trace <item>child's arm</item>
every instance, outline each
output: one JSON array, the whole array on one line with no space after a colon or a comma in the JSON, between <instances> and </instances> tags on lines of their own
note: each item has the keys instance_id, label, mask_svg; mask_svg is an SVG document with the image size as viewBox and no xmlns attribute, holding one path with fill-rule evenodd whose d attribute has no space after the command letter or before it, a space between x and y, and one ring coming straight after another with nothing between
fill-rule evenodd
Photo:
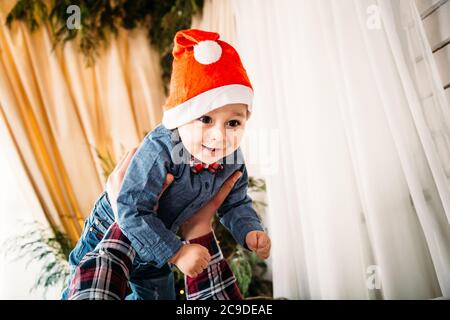
<instances>
[{"instance_id":1,"label":"child's arm","mask_svg":"<svg viewBox=\"0 0 450 320\"><path fill-rule=\"evenodd\" d=\"M157 267L161 267L181 249L182 243L173 232L166 228L162 220L158 218L155 209L158 199L171 164L170 152L163 142L153 138L151 135L147 135L135 154L127 170L117 199L118 223L123 232L131 242L133 247L143 261L155 263Z\"/></svg>"},{"instance_id":2,"label":"child's arm","mask_svg":"<svg viewBox=\"0 0 450 320\"><path fill-rule=\"evenodd\" d=\"M241 177L236 183L234 187L218 211L218 214L220 218L220 222L231 232L236 241L246 249L250 249L246 242L246 237L249 232L254 231L264 231L264 228L259 217L258 216L252 205L252 199L247 195L248 183L248 174L245 165L242 165L241 171L243 173Z\"/></svg>"}]
</instances>

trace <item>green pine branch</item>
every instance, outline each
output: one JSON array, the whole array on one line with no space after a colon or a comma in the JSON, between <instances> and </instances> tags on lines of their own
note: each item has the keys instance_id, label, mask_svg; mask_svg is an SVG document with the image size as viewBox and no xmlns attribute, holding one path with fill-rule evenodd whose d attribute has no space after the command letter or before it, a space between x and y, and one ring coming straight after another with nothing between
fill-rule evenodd
<instances>
[{"instance_id":1,"label":"green pine branch","mask_svg":"<svg viewBox=\"0 0 450 320\"><path fill-rule=\"evenodd\" d=\"M30 291L31 292L39 288L44 288L44 295L49 288L59 284L64 285L68 279L69 273L68 259L73 246L68 236L57 228L53 229L45 226L37 222L25 223L25 230L23 233L8 239L2 244L2 250L5 256L14 261L21 260L25 260L25 267L27 268L33 263L40 263L42 267L39 272L38 277Z\"/></svg>"}]
</instances>

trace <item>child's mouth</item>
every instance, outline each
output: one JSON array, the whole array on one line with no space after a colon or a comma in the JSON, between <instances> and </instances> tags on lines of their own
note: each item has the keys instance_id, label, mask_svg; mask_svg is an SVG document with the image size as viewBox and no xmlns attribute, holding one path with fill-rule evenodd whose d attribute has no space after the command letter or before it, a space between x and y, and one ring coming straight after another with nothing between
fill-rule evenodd
<instances>
[{"instance_id":1,"label":"child's mouth","mask_svg":"<svg viewBox=\"0 0 450 320\"><path fill-rule=\"evenodd\" d=\"M211 148L206 146L202 144L202 148L207 151L213 154L218 150L220 149L215 148Z\"/></svg>"}]
</instances>

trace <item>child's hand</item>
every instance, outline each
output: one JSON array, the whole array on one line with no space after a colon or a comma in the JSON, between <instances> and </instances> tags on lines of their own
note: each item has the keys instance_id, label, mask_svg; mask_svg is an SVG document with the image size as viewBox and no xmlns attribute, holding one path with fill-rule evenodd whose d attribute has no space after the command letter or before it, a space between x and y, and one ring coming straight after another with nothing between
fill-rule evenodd
<instances>
[{"instance_id":1,"label":"child's hand","mask_svg":"<svg viewBox=\"0 0 450 320\"><path fill-rule=\"evenodd\" d=\"M265 232L261 231L250 231L246 236L246 243L249 249L252 251L256 252L258 256L262 259L266 259L269 257L270 253L271 245L271 241L267 234Z\"/></svg>"},{"instance_id":2,"label":"child's hand","mask_svg":"<svg viewBox=\"0 0 450 320\"><path fill-rule=\"evenodd\" d=\"M197 244L184 244L181 248L169 261L177 266L180 270L182 272L189 277L194 278L199 274L207 267L211 257L207 249L201 245Z\"/></svg>"}]
</instances>

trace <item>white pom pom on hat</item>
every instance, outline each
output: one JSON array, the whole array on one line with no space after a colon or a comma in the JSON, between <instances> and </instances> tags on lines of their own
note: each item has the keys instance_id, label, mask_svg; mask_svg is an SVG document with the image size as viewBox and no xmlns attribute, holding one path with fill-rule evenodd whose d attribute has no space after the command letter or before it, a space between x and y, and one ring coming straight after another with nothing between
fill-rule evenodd
<instances>
[{"instance_id":1,"label":"white pom pom on hat","mask_svg":"<svg viewBox=\"0 0 450 320\"><path fill-rule=\"evenodd\" d=\"M198 42L194 47L194 56L195 60L202 64L206 65L211 64L218 61L222 54L222 49L220 45L216 41L208 40Z\"/></svg>"}]
</instances>

